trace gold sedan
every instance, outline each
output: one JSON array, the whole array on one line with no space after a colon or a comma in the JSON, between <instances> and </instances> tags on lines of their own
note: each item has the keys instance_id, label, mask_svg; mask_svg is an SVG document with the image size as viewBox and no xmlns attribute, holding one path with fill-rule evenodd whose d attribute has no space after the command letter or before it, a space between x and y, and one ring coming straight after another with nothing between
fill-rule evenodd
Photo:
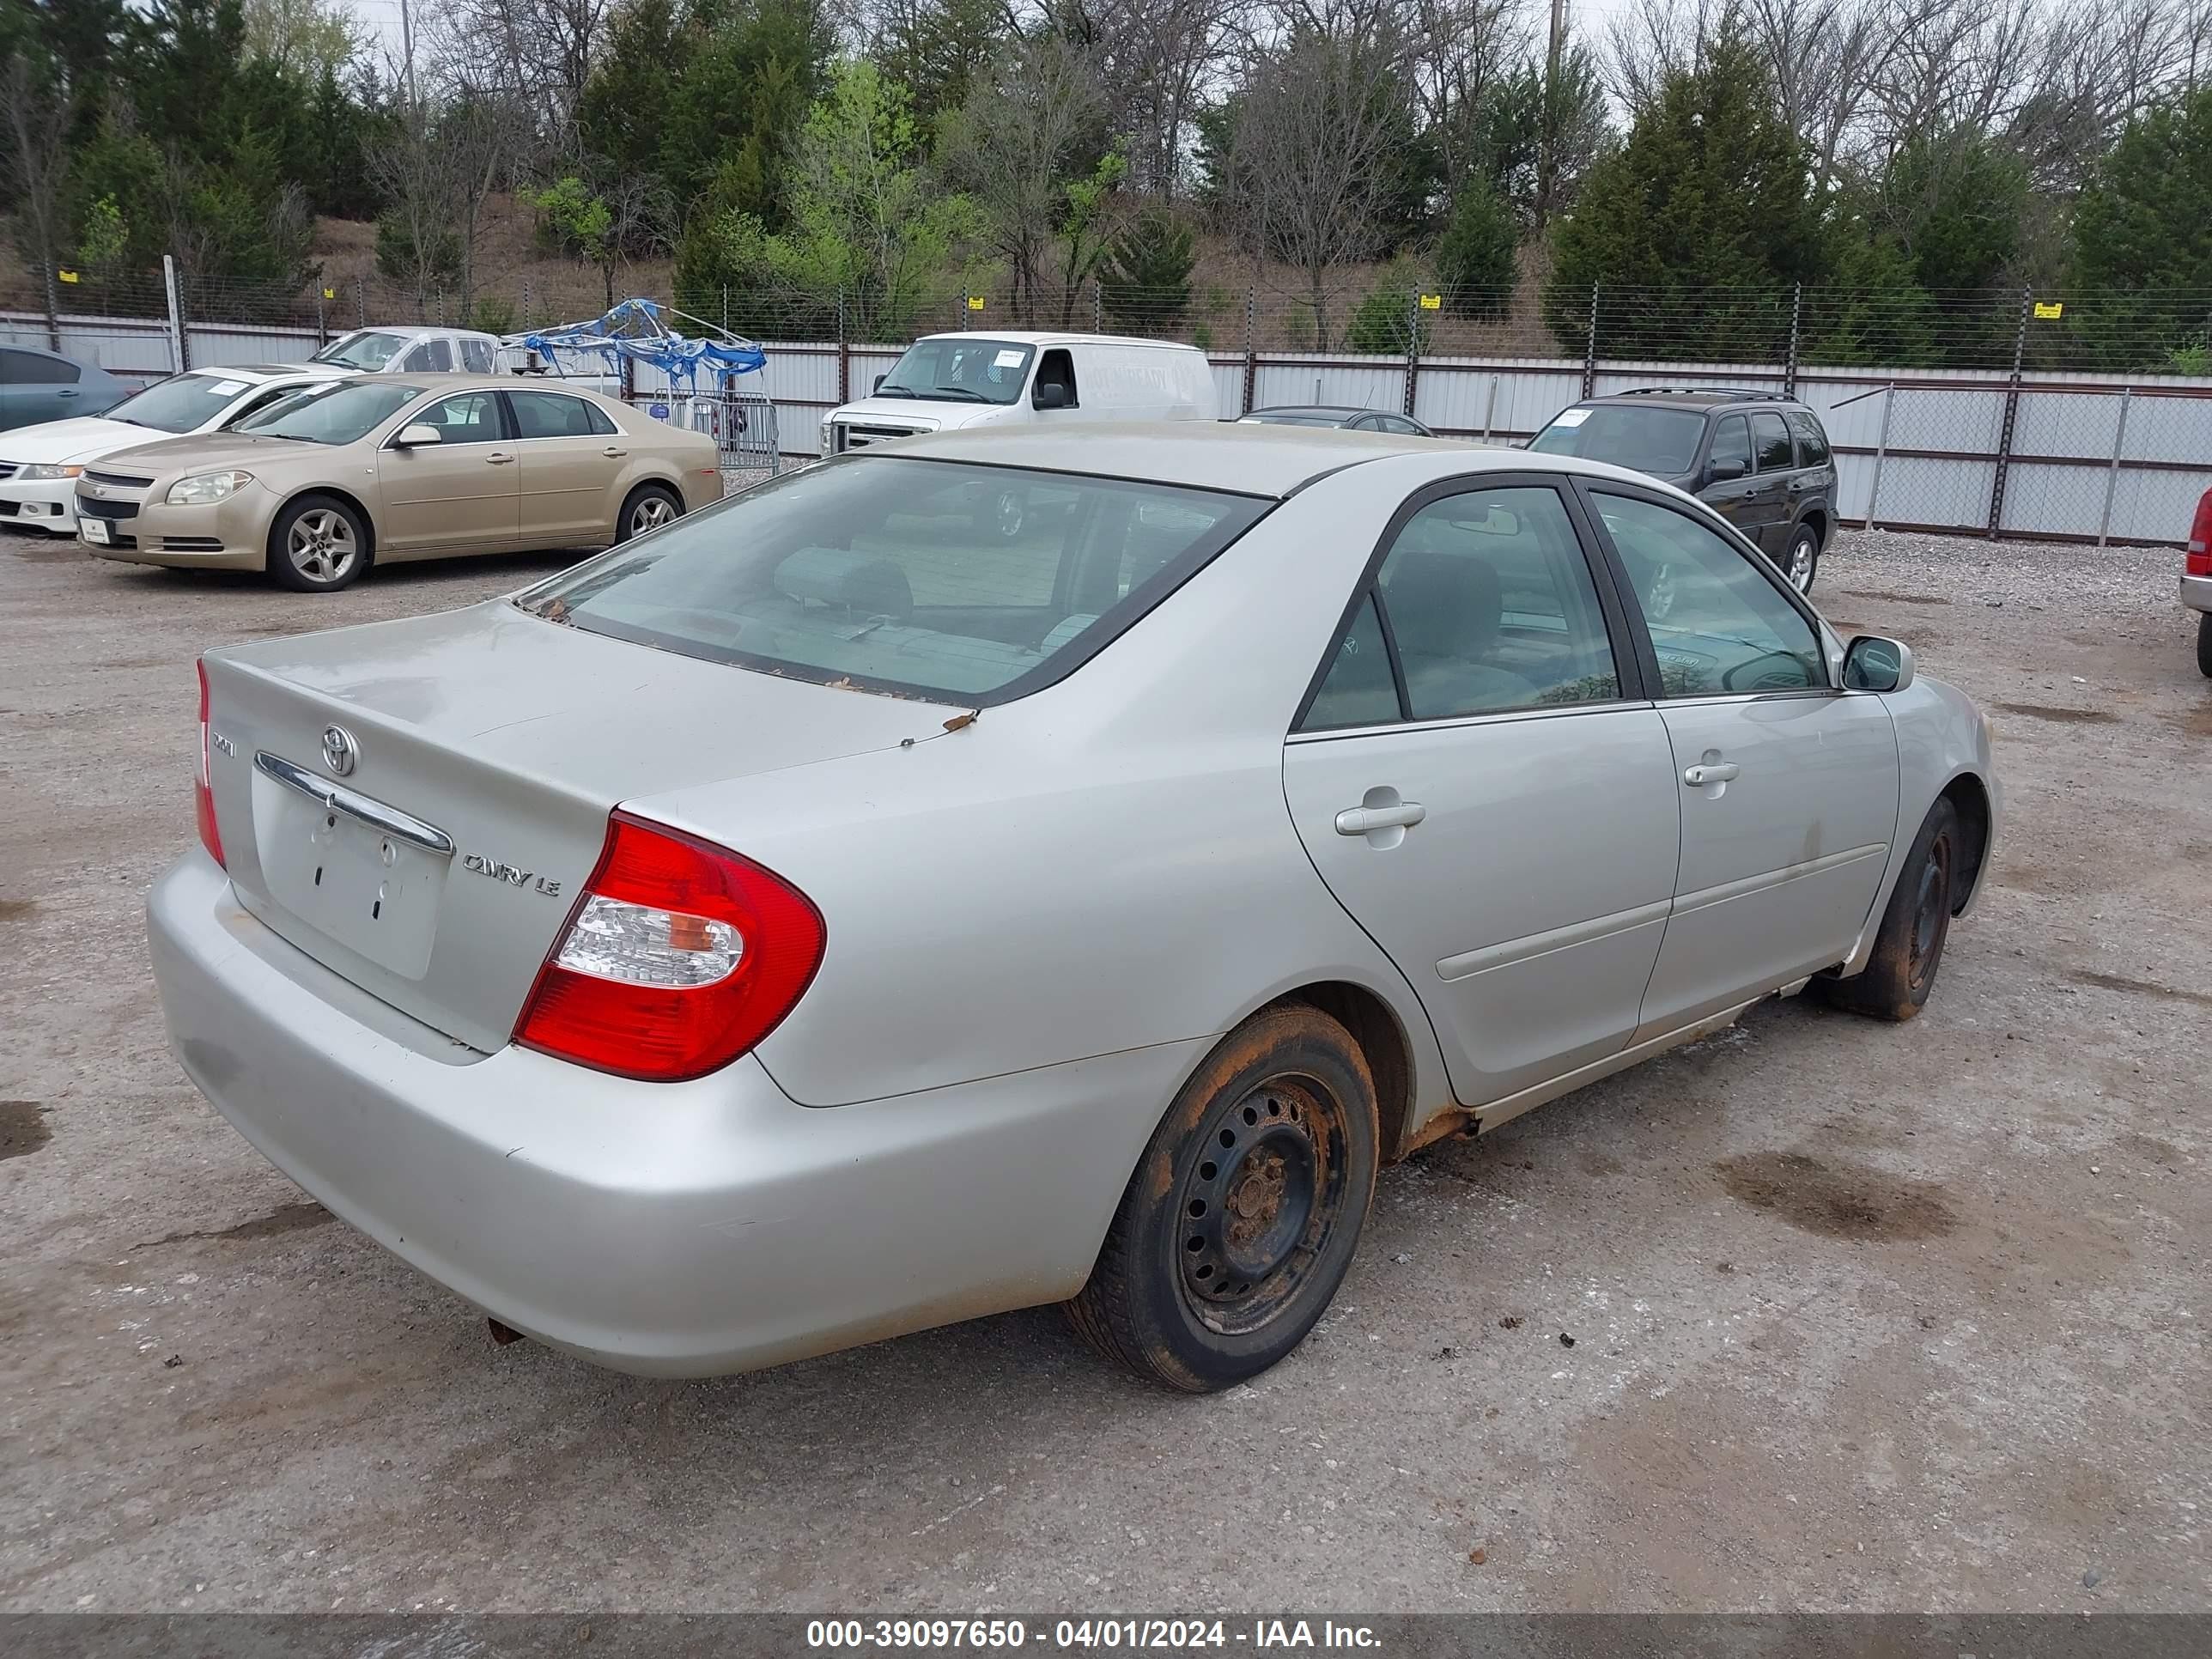
<instances>
[{"instance_id":1,"label":"gold sedan","mask_svg":"<svg viewBox=\"0 0 2212 1659\"><path fill-rule=\"evenodd\" d=\"M487 552L600 549L720 499L715 441L583 389L490 376L364 375L305 389L232 430L151 443L106 456L80 475L77 493L79 539L100 557L173 566L264 569L282 585L305 591L335 591L359 579L371 564Z\"/></svg>"}]
</instances>

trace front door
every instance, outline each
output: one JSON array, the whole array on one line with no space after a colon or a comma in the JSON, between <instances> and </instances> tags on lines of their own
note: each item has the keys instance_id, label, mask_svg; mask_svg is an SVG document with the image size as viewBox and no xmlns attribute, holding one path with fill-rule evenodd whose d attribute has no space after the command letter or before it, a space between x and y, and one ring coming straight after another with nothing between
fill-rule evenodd
<instances>
[{"instance_id":1,"label":"front door","mask_svg":"<svg viewBox=\"0 0 2212 1659\"><path fill-rule=\"evenodd\" d=\"M379 476L384 507L377 523L380 554L400 557L513 550L517 541L519 514L517 453L507 428L501 395L495 391L468 391L442 396L410 413L401 425L427 424L440 430L441 442L403 447L390 441L379 455Z\"/></svg>"},{"instance_id":2,"label":"front door","mask_svg":"<svg viewBox=\"0 0 2212 1659\"><path fill-rule=\"evenodd\" d=\"M1401 513L1284 757L1286 800L1307 853L1338 900L1390 956L1427 1006L1460 1101L1480 1106L1619 1050L1629 1041L1660 945L1674 874L1680 805L1664 726L1641 691L1634 655L1613 649L1622 613L1593 572L1567 499L1551 483L1507 481L1424 491Z\"/></svg>"},{"instance_id":3,"label":"front door","mask_svg":"<svg viewBox=\"0 0 2212 1659\"><path fill-rule=\"evenodd\" d=\"M1607 486L1588 497L1619 556L1656 669L1680 810L1680 857L1671 913L1642 1012L1642 1035L1655 1036L1844 960L1869 915L1898 827L1899 757L1894 726L1881 697L1834 687L1815 624L1776 572L1689 512Z\"/></svg>"},{"instance_id":4,"label":"front door","mask_svg":"<svg viewBox=\"0 0 2212 1659\"><path fill-rule=\"evenodd\" d=\"M613 483L627 453L626 441L607 416L577 396L549 391L515 390L507 392L517 440L521 546L532 549L589 548L609 543L619 504L611 499Z\"/></svg>"}]
</instances>

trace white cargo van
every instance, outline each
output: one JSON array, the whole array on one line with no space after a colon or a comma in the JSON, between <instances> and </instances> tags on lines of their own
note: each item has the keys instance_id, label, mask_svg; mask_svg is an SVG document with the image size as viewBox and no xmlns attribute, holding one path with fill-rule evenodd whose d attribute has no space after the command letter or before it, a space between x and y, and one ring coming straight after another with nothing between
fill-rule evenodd
<instances>
[{"instance_id":1,"label":"white cargo van","mask_svg":"<svg viewBox=\"0 0 2212 1659\"><path fill-rule=\"evenodd\" d=\"M1192 346L1127 337L1070 333L962 333L927 336L912 344L889 373L878 378L873 395L834 410L820 425L820 453L825 458L920 433L986 425L1049 422L1215 420L1218 409L1211 368L1204 353Z\"/></svg>"}]
</instances>

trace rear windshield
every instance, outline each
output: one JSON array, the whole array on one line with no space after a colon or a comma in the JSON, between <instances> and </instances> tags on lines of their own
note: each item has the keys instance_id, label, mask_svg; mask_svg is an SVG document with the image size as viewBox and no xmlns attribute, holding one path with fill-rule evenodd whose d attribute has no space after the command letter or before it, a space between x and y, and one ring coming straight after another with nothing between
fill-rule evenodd
<instances>
[{"instance_id":1,"label":"rear windshield","mask_svg":"<svg viewBox=\"0 0 2212 1659\"><path fill-rule=\"evenodd\" d=\"M831 461L764 484L578 568L520 597L523 607L554 621L670 651L799 678L969 705L1009 701L1059 678L1111 640L1258 519L1270 503L1251 497L1150 483L872 455Z\"/></svg>"},{"instance_id":2,"label":"rear windshield","mask_svg":"<svg viewBox=\"0 0 2212 1659\"><path fill-rule=\"evenodd\" d=\"M1568 454L1660 475L1686 474L1693 465L1705 424L1703 413L1656 407L1612 404L1569 408L1530 441L1530 449L1544 453Z\"/></svg>"}]
</instances>

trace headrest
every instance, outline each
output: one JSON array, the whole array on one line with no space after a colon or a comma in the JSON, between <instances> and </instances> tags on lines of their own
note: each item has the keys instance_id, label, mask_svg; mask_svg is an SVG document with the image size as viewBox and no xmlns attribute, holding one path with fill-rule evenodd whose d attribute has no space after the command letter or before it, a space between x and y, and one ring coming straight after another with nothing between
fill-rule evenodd
<instances>
[{"instance_id":1,"label":"headrest","mask_svg":"<svg viewBox=\"0 0 2212 1659\"><path fill-rule=\"evenodd\" d=\"M900 623L910 619L915 605L905 570L896 562L883 556L842 549L811 546L799 549L784 559L776 569L773 583L777 592L797 600L840 606L867 617L886 617Z\"/></svg>"}]
</instances>

